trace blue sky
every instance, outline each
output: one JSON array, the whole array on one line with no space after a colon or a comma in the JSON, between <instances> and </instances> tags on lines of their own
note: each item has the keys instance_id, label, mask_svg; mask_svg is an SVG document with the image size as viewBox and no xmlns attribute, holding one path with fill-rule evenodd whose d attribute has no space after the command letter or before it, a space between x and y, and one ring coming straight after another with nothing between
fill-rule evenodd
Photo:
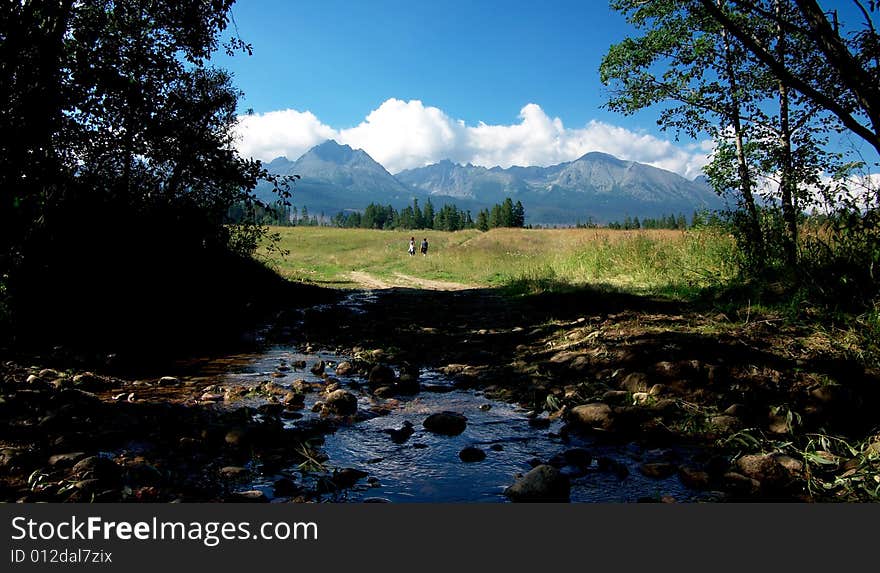
<instances>
[{"instance_id":1,"label":"blue sky","mask_svg":"<svg viewBox=\"0 0 880 573\"><path fill-rule=\"evenodd\" d=\"M675 141L675 134L662 132L656 124L657 110L646 110L628 118L602 109L607 93L598 78L598 67L609 46L633 32L622 16L610 10L604 0L491 1L487 0L323 0L319 2L292 2L285 0L239 0L232 12L240 37L254 46L254 56L216 57L215 63L232 71L245 96L239 110L253 109L255 115L242 120L240 150L266 161L283 154L292 159L329 137L365 150L393 172L446 159L483 165L547 165L573 159L589 151L600 151L669 169L689 177L697 176L712 146L702 141ZM822 2L829 8L842 2Z\"/></svg>"},{"instance_id":2,"label":"blue sky","mask_svg":"<svg viewBox=\"0 0 880 573\"><path fill-rule=\"evenodd\" d=\"M232 9L242 38L254 45L253 57L219 58L221 64L234 72L246 95L243 106L262 112L292 107L310 110L333 126L352 126L388 98L419 99L470 123L498 123L512 121L526 103L536 102L549 113L579 126L591 119L620 119L599 109L603 98L596 70L609 45L625 37L627 26L621 15L611 12L603 1L481 1L323 0L319 2L292 2L284 0L240 0Z\"/></svg>"}]
</instances>

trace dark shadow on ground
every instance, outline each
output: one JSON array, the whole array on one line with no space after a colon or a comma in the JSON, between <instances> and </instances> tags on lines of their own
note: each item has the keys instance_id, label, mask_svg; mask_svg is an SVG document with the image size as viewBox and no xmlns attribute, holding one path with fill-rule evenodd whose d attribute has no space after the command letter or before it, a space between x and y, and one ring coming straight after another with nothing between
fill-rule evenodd
<instances>
[{"instance_id":1,"label":"dark shadow on ground","mask_svg":"<svg viewBox=\"0 0 880 573\"><path fill-rule=\"evenodd\" d=\"M375 300L358 314L341 305L307 313L298 337L311 343L345 348L382 349L389 360L456 372L466 384L504 388L521 403L540 408L550 394L562 397L578 390L571 402L600 400L609 391L634 393L654 390L659 395L695 405L707 414L735 418L717 420L733 429L752 429L782 438L795 427L779 418L794 413L798 431L836 432L861 437L880 426L880 412L868 407L880 397L880 385L875 374L856 362L832 353L805 352L800 339L808 333L800 327L759 320L733 325L713 302L686 302L585 287L535 295L507 296L495 289L436 291L399 288L375 291ZM723 301L729 313L732 301Z\"/></svg>"}]
</instances>

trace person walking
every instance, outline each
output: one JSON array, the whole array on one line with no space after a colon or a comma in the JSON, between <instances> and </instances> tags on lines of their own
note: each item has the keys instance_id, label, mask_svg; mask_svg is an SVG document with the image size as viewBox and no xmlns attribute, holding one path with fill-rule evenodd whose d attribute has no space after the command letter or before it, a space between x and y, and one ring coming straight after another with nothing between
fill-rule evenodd
<instances>
[{"instance_id":1,"label":"person walking","mask_svg":"<svg viewBox=\"0 0 880 573\"><path fill-rule=\"evenodd\" d=\"M409 249L408 251L410 256L414 256L415 252L415 241L414 237L411 237L409 244Z\"/></svg>"},{"instance_id":2,"label":"person walking","mask_svg":"<svg viewBox=\"0 0 880 573\"><path fill-rule=\"evenodd\" d=\"M421 244L420 250L422 255L424 256L427 254L428 248L428 242L427 238L424 238Z\"/></svg>"}]
</instances>

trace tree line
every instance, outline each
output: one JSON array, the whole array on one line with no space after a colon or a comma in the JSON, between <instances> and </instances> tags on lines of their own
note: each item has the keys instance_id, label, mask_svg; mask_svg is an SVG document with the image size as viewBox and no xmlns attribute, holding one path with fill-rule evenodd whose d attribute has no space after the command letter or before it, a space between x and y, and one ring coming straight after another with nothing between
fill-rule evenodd
<instances>
[{"instance_id":1,"label":"tree line","mask_svg":"<svg viewBox=\"0 0 880 573\"><path fill-rule=\"evenodd\" d=\"M608 223L607 227L611 229L626 230L649 229L658 229L685 230L693 226L699 225L703 218L702 214L695 211L689 224L684 214L675 215L671 214L654 218L650 217L641 218L627 216L621 221L613 221Z\"/></svg>"},{"instance_id":2,"label":"tree line","mask_svg":"<svg viewBox=\"0 0 880 573\"><path fill-rule=\"evenodd\" d=\"M417 198L413 200L413 204L399 210L390 205L369 204L363 211L339 212L332 218L331 223L337 227L350 228L383 229L428 229L446 231L453 231L476 228L483 231L498 227L525 227L525 210L520 200L514 204L509 197L501 203L480 211L475 221L470 211L462 209L453 204L446 203L438 210L428 198L422 208Z\"/></svg>"}]
</instances>

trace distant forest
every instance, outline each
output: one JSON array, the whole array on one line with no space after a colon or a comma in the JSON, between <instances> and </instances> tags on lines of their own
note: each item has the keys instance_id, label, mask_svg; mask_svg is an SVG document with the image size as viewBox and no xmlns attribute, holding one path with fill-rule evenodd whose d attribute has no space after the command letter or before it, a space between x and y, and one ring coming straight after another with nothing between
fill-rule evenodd
<instances>
[{"instance_id":1,"label":"distant forest","mask_svg":"<svg viewBox=\"0 0 880 573\"><path fill-rule=\"evenodd\" d=\"M683 213L666 215L654 218L625 217L623 221L612 221L603 226L610 229L621 230L655 229L684 230L691 228L710 226L718 227L726 223L726 218L713 211L694 211L689 222L687 218ZM596 228L601 226L590 220L585 223L577 222L576 228Z\"/></svg>"},{"instance_id":2,"label":"distant forest","mask_svg":"<svg viewBox=\"0 0 880 573\"><path fill-rule=\"evenodd\" d=\"M416 198L411 205L399 210L390 205L371 203L362 211L339 212L329 218L324 212L311 213L306 206L299 208L280 201L266 206L255 206L254 217L263 224L282 226L330 226L335 227L389 230L396 229L428 229L446 231L473 229L484 231L494 228L525 228L525 210L521 202L508 199L480 211L474 219L470 210L463 210L453 204L444 204L438 211L429 199L421 206ZM577 222L575 228L597 228L602 227L619 230L656 229L683 230L705 226L719 226L729 222L723 215L710 211L695 211L689 220L683 213L666 215L654 218L627 217L622 220L600 224L590 219L586 222ZM236 205L229 209L229 218L232 223L250 216L244 205Z\"/></svg>"},{"instance_id":3,"label":"distant forest","mask_svg":"<svg viewBox=\"0 0 880 573\"><path fill-rule=\"evenodd\" d=\"M416 198L412 205L399 210L390 205L370 203L363 211L339 212L330 219L323 213L311 215L306 205L299 209L280 201L265 207L258 207L257 218L265 224L285 226L332 226L346 228L385 229L428 229L450 231L475 228L484 231L500 227L525 227L525 210L521 202L506 198L503 202L479 211L475 221L470 210L463 210L453 204L444 204L438 211L428 198L422 208ZM235 205L229 211L229 219L234 222L250 215L244 205Z\"/></svg>"}]
</instances>

